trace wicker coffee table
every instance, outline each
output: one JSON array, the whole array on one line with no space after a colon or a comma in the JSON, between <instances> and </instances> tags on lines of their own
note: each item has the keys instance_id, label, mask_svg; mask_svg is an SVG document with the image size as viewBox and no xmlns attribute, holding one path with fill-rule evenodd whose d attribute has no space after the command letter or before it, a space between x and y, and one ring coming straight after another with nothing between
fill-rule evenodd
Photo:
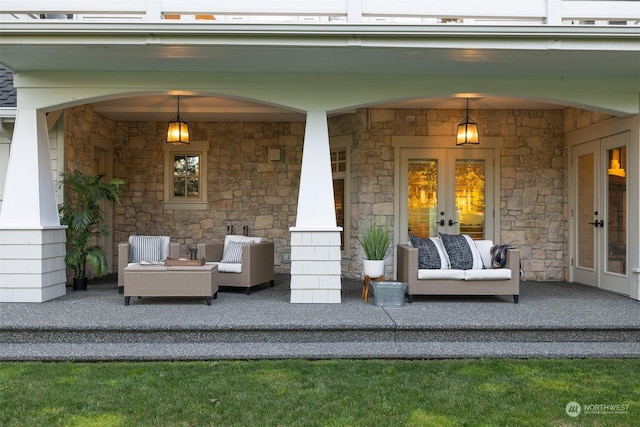
<instances>
[{"instance_id":1,"label":"wicker coffee table","mask_svg":"<svg viewBox=\"0 0 640 427\"><path fill-rule=\"evenodd\" d=\"M129 305L131 297L205 297L207 305L211 305L212 298L217 300L218 286L218 275L217 264L207 264L200 266L175 266L167 267L163 265L148 265L134 264L124 268L124 287L125 305Z\"/></svg>"}]
</instances>

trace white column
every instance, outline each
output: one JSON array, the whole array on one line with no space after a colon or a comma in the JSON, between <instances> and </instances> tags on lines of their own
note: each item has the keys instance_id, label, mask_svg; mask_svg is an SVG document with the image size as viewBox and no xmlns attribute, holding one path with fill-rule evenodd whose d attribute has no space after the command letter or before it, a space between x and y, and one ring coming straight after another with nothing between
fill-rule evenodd
<instances>
[{"instance_id":1,"label":"white column","mask_svg":"<svg viewBox=\"0 0 640 427\"><path fill-rule=\"evenodd\" d=\"M64 228L60 226L56 203L50 156L46 117L45 113L32 109L18 109L6 179L2 209L0 213L0 302L41 302L64 295L66 291L66 269L64 261L66 238Z\"/></svg>"},{"instance_id":2,"label":"white column","mask_svg":"<svg viewBox=\"0 0 640 427\"><path fill-rule=\"evenodd\" d=\"M547 8L546 25L562 25L562 0L547 0Z\"/></svg>"},{"instance_id":3,"label":"white column","mask_svg":"<svg viewBox=\"0 0 640 427\"><path fill-rule=\"evenodd\" d=\"M334 202L327 119L325 111L314 110L307 113L296 224L291 230L291 293L290 302L295 303L341 303L341 267L340 236L341 227L337 227Z\"/></svg>"},{"instance_id":4,"label":"white column","mask_svg":"<svg viewBox=\"0 0 640 427\"><path fill-rule=\"evenodd\" d=\"M634 269L632 272L632 284L631 288L630 297L637 300L640 300L640 269Z\"/></svg>"},{"instance_id":5,"label":"white column","mask_svg":"<svg viewBox=\"0 0 640 427\"><path fill-rule=\"evenodd\" d=\"M348 0L347 9L347 21L349 24L356 23L362 23L362 0Z\"/></svg>"}]
</instances>

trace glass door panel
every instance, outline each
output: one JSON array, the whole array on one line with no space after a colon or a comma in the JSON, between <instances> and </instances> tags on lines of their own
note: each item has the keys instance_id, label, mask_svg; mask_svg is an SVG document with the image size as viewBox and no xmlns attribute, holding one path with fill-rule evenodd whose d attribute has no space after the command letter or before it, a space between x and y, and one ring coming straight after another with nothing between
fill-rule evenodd
<instances>
[{"instance_id":1,"label":"glass door panel","mask_svg":"<svg viewBox=\"0 0 640 427\"><path fill-rule=\"evenodd\" d=\"M577 266L592 270L595 268L595 240L594 213L597 212L595 206L595 157L594 153L589 153L578 157L577 183L578 189L577 230L578 234L577 239Z\"/></svg>"},{"instance_id":2,"label":"glass door panel","mask_svg":"<svg viewBox=\"0 0 640 427\"><path fill-rule=\"evenodd\" d=\"M471 159L455 159L455 220L458 224L458 232L462 234L468 234L475 239L484 239L485 233L485 215L486 161L482 159L475 160Z\"/></svg>"},{"instance_id":3,"label":"glass door panel","mask_svg":"<svg viewBox=\"0 0 640 427\"><path fill-rule=\"evenodd\" d=\"M341 250L344 250L344 244L345 210L345 178L333 179L334 202L335 206L336 218L336 223L338 227L342 227L342 231L340 232L341 246Z\"/></svg>"},{"instance_id":4,"label":"glass door panel","mask_svg":"<svg viewBox=\"0 0 640 427\"><path fill-rule=\"evenodd\" d=\"M607 176L607 221L606 225L607 245L607 256L606 271L621 274L626 274L627 234L627 195L626 166L626 147L622 146L607 150L608 167Z\"/></svg>"},{"instance_id":5,"label":"glass door panel","mask_svg":"<svg viewBox=\"0 0 640 427\"><path fill-rule=\"evenodd\" d=\"M573 177L575 183L572 187L575 195L574 204L576 212L572 217L574 235L572 239L574 246L570 271L570 280L594 286L614 292L630 295L630 280L627 266L628 248L628 214L627 149L629 138L629 131L574 146L572 150Z\"/></svg>"},{"instance_id":6,"label":"glass door panel","mask_svg":"<svg viewBox=\"0 0 640 427\"><path fill-rule=\"evenodd\" d=\"M495 239L492 213L500 208L495 206L493 173L493 151L480 149L407 148L400 151L401 172L400 179L400 208L399 212L400 228L399 241L406 241L409 233L421 237L435 237L440 233L455 234L463 233L471 235L475 239Z\"/></svg>"},{"instance_id":7,"label":"glass door panel","mask_svg":"<svg viewBox=\"0 0 640 427\"><path fill-rule=\"evenodd\" d=\"M438 205L438 170L439 164L437 159L409 159L407 170L407 222L408 220L407 228L410 233L419 237L430 237L438 235L437 213Z\"/></svg>"}]
</instances>

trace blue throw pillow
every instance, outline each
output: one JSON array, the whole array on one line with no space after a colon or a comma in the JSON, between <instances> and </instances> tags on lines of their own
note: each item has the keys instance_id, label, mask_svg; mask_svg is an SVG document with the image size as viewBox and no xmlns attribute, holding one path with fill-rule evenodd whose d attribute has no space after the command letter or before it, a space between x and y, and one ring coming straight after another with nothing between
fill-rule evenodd
<instances>
[{"instance_id":1,"label":"blue throw pillow","mask_svg":"<svg viewBox=\"0 0 640 427\"><path fill-rule=\"evenodd\" d=\"M418 248L418 269L439 269L448 268L448 261L443 259L443 254L438 250L438 246L434 238L421 238L415 235L409 234L409 238L413 247Z\"/></svg>"},{"instance_id":2,"label":"blue throw pillow","mask_svg":"<svg viewBox=\"0 0 640 427\"><path fill-rule=\"evenodd\" d=\"M441 232L440 236L447 253L452 269L468 270L471 269L481 269L485 268L480 254L471 237L467 235L458 235L442 234Z\"/></svg>"}]
</instances>

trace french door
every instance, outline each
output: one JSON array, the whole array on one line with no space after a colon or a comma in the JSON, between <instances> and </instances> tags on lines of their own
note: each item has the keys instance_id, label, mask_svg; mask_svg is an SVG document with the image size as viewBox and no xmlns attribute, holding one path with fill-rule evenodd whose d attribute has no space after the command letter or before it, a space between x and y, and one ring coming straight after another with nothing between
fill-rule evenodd
<instances>
[{"instance_id":1,"label":"french door","mask_svg":"<svg viewBox=\"0 0 640 427\"><path fill-rule=\"evenodd\" d=\"M404 148L400 150L401 163L400 186L400 241L406 241L409 233L421 237L429 237L436 236L440 233L453 234L469 234L475 239L494 239L494 214L495 210L494 173L494 150L489 149L423 148Z\"/></svg>"},{"instance_id":2,"label":"french door","mask_svg":"<svg viewBox=\"0 0 640 427\"><path fill-rule=\"evenodd\" d=\"M627 253L628 232L627 151L629 132L615 135L574 146L572 150L572 165L574 201L571 212L573 236L573 250L570 271L572 280L629 296L630 288Z\"/></svg>"}]
</instances>

